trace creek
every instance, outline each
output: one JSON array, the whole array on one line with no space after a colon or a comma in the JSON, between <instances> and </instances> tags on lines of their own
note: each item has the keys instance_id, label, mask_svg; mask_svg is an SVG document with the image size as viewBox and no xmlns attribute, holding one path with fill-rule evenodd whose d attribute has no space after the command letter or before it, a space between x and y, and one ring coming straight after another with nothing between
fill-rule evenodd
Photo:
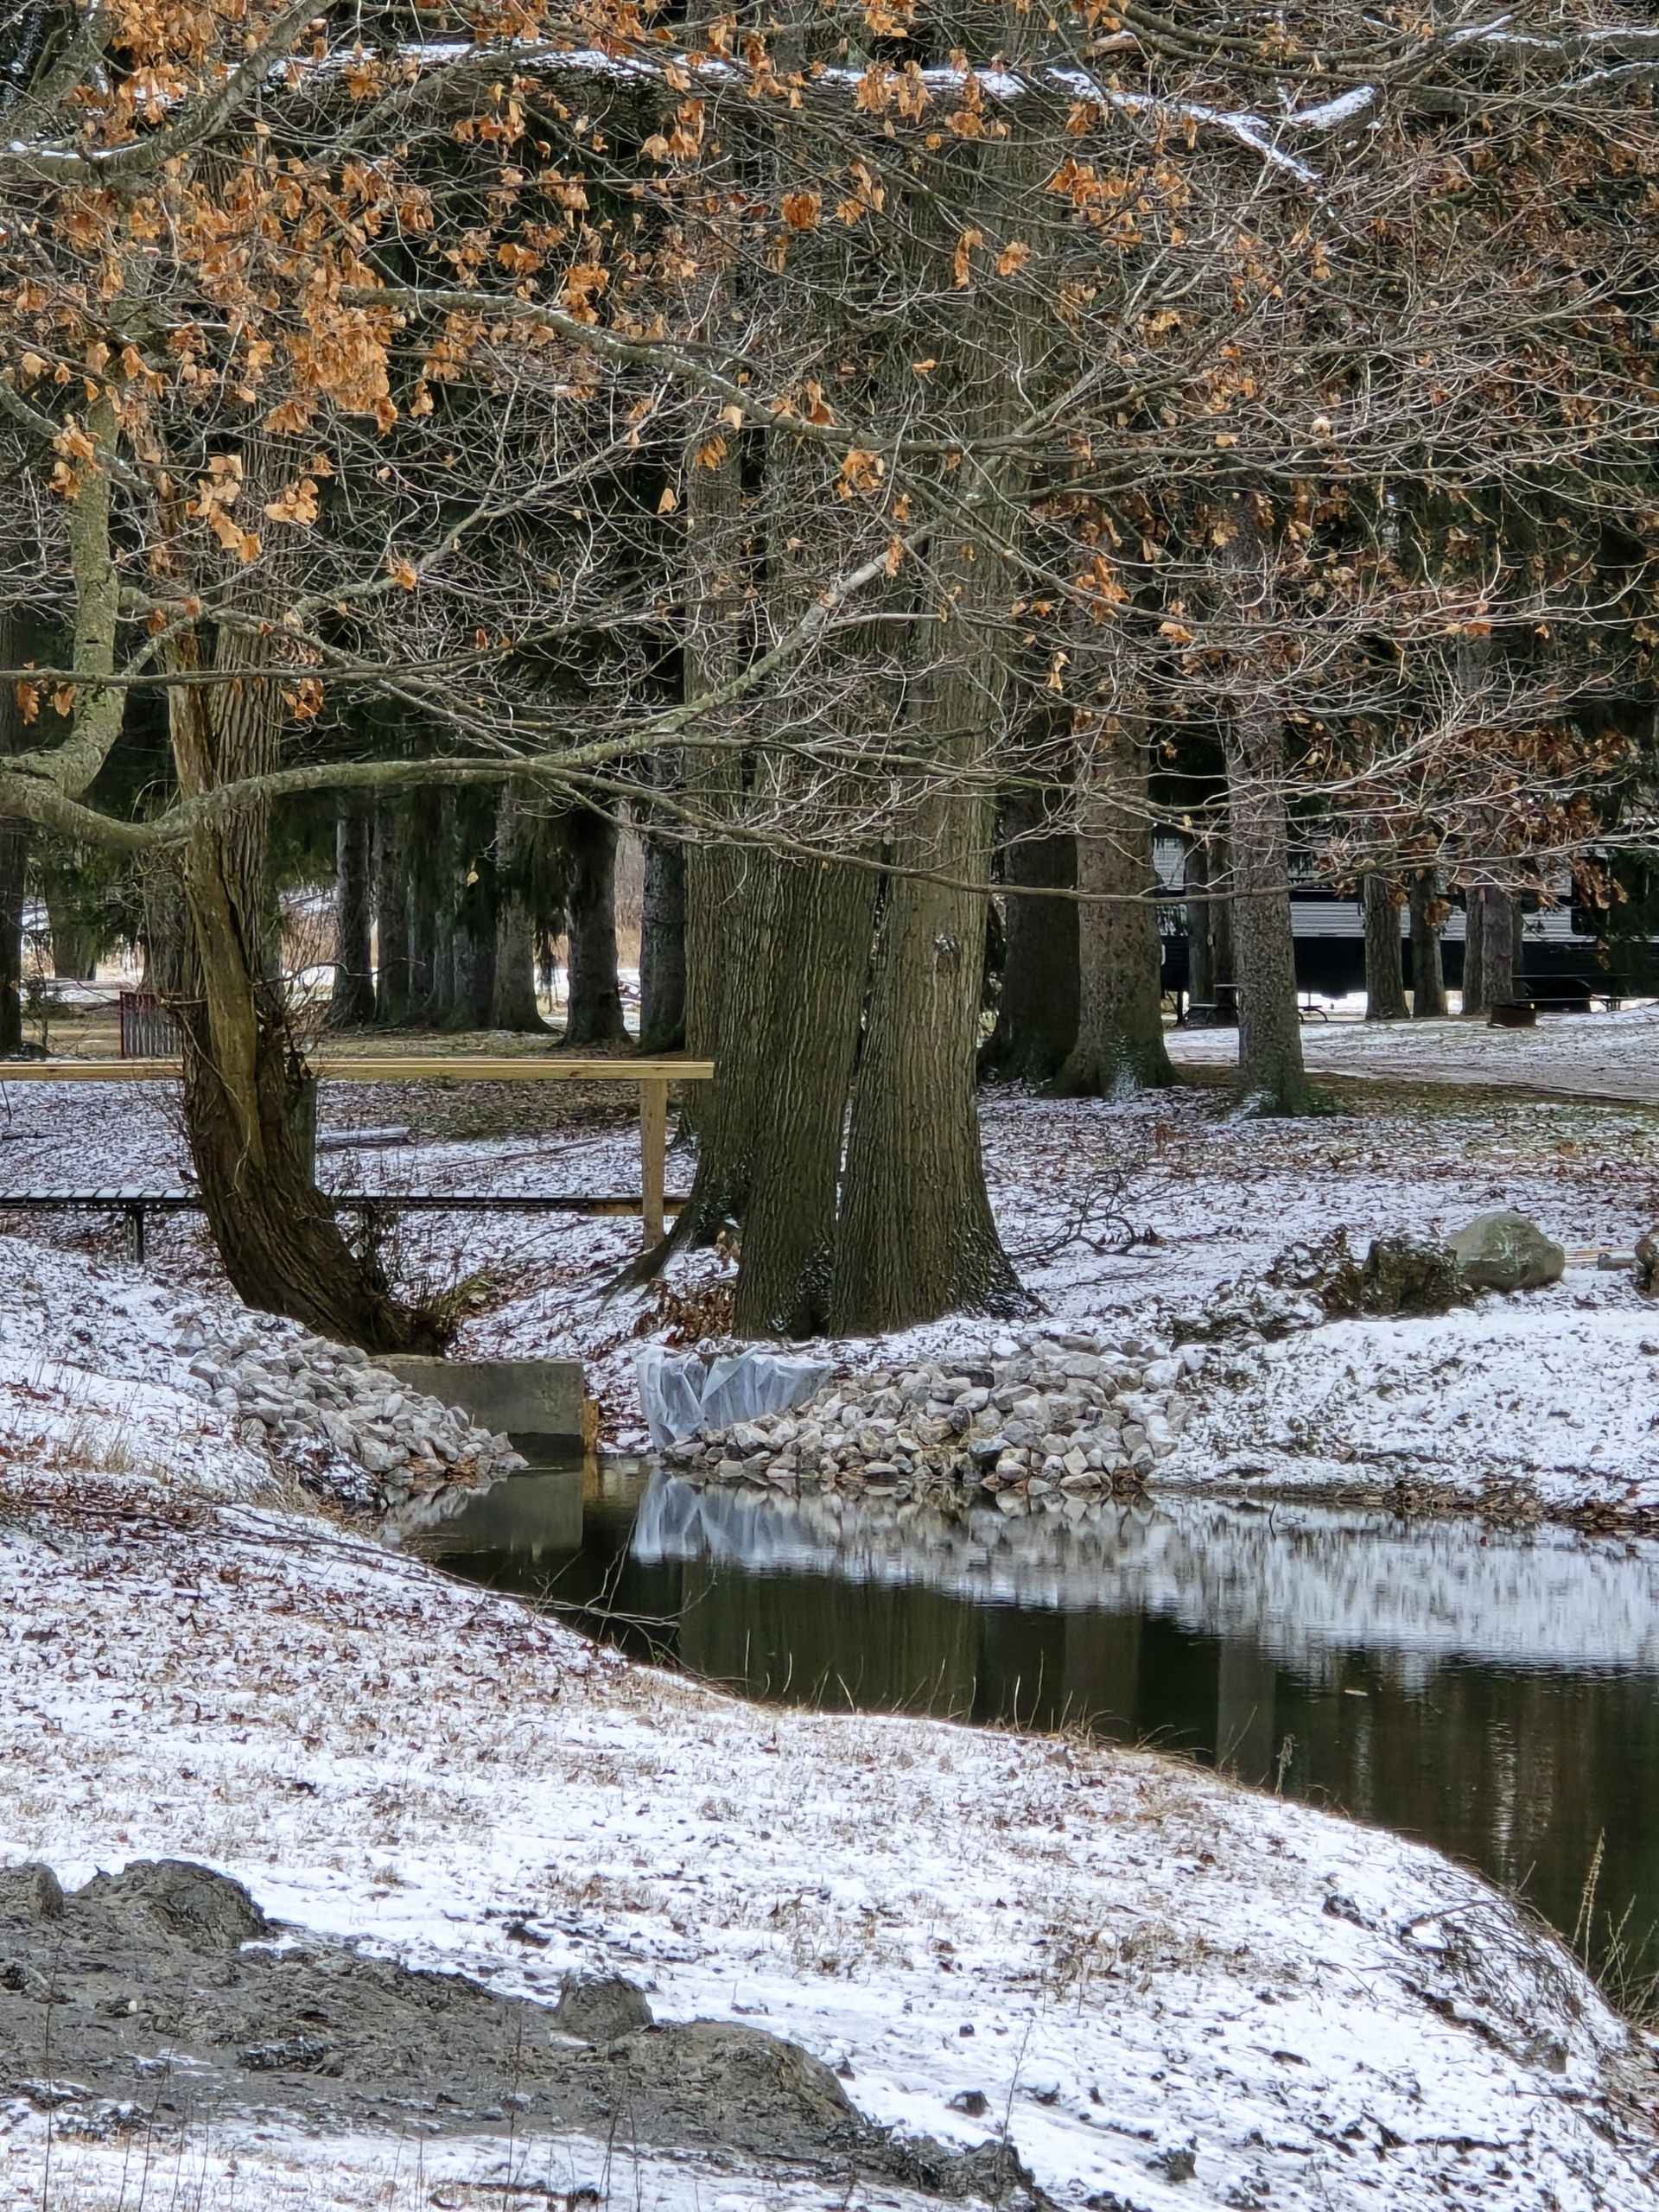
<instances>
[{"instance_id":1,"label":"creek","mask_svg":"<svg viewBox=\"0 0 1659 2212\"><path fill-rule=\"evenodd\" d=\"M1659 1918L1659 1543L1311 1506L1260 1507L1179 1495L1010 1517L988 1503L954 1511L699 1485L642 1462L613 1459L518 1474L480 1494L454 1493L453 1516L408 1533L407 1546L465 1579L559 1606L579 1625L631 1651L755 1697L1046 1729L1076 1726L1113 1741L1160 1746L1435 1846L1524 1896L1597 1967L1606 1967L1612 1927L1634 1956ZM1581 1909L1593 1879L1593 1933L1584 1937Z\"/></svg>"}]
</instances>

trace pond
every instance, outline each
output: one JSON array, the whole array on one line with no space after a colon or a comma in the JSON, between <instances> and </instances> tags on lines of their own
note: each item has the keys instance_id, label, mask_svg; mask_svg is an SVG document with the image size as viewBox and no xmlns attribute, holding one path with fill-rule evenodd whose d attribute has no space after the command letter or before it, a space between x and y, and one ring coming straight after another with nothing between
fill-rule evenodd
<instances>
[{"instance_id":1,"label":"pond","mask_svg":"<svg viewBox=\"0 0 1659 2212\"><path fill-rule=\"evenodd\" d=\"M1605 1962L1612 1924L1637 1951L1659 1916L1659 1544L1282 1503L1270 1510L1177 1496L1010 1517L988 1503L955 1512L702 1486L640 1462L612 1460L512 1477L406 1541L460 1576L567 1608L578 1624L628 1649L759 1697L1044 1728L1077 1726L1115 1741L1159 1745L1433 1844L1519 1892L1571 1938L1593 1881L1592 1965Z\"/></svg>"}]
</instances>

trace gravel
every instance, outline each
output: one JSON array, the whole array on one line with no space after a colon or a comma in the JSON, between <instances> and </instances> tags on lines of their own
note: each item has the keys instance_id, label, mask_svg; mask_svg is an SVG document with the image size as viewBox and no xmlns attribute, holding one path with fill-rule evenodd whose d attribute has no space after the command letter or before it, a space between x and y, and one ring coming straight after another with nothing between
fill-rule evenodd
<instances>
[{"instance_id":1,"label":"gravel","mask_svg":"<svg viewBox=\"0 0 1659 2212\"><path fill-rule=\"evenodd\" d=\"M380 1512L448 1484L480 1485L525 1465L505 1436L475 1426L462 1409L412 1391L359 1349L309 1335L289 1324L263 1318L234 1336L211 1336L197 1318L185 1315L174 1350L188 1361L188 1372L203 1395L234 1419L243 1444L267 1447L310 1489L359 1510Z\"/></svg>"},{"instance_id":2,"label":"gravel","mask_svg":"<svg viewBox=\"0 0 1659 2212\"><path fill-rule=\"evenodd\" d=\"M665 1455L673 1464L721 1483L748 1482L788 1490L833 1489L904 1497L968 1490L990 1492L1012 1512L1026 1500L1100 1494L1137 1487L1174 1448L1186 1414L1181 1386L1205 1363L1206 1351L1196 1345L1179 1353L1139 1335L1122 1338L1039 1331L1001 1339L983 1351L837 1377L799 1409L746 1421L671 1446Z\"/></svg>"}]
</instances>

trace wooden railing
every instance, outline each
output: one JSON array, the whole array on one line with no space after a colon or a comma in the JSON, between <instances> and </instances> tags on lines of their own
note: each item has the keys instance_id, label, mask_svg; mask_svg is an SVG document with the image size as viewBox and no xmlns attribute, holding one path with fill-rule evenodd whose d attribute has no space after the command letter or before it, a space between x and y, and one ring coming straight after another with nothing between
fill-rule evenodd
<instances>
[{"instance_id":1,"label":"wooden railing","mask_svg":"<svg viewBox=\"0 0 1659 2212\"><path fill-rule=\"evenodd\" d=\"M324 1082L522 1082L573 1081L622 1083L638 1086L640 1100L641 1212L645 1243L652 1245L664 1235L667 1108L670 1084L712 1079L715 1063L669 1055L650 1058L486 1057L456 1055L412 1058L322 1056L313 1064L313 1072ZM176 1059L42 1059L0 1062L0 1085L15 1081L85 1083L180 1080L181 1068Z\"/></svg>"}]
</instances>

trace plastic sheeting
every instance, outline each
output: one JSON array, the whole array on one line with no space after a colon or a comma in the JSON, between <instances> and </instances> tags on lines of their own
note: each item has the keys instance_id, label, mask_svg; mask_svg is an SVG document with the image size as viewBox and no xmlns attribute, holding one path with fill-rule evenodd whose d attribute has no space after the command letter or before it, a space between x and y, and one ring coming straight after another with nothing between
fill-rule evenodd
<instances>
[{"instance_id":1,"label":"plastic sheeting","mask_svg":"<svg viewBox=\"0 0 1659 2212\"><path fill-rule=\"evenodd\" d=\"M832 1369L825 1363L757 1349L707 1362L694 1355L675 1356L652 1345L640 1351L635 1367L641 1407L654 1447L659 1449L693 1434L721 1431L736 1422L785 1412L810 1400L829 1378Z\"/></svg>"}]
</instances>

